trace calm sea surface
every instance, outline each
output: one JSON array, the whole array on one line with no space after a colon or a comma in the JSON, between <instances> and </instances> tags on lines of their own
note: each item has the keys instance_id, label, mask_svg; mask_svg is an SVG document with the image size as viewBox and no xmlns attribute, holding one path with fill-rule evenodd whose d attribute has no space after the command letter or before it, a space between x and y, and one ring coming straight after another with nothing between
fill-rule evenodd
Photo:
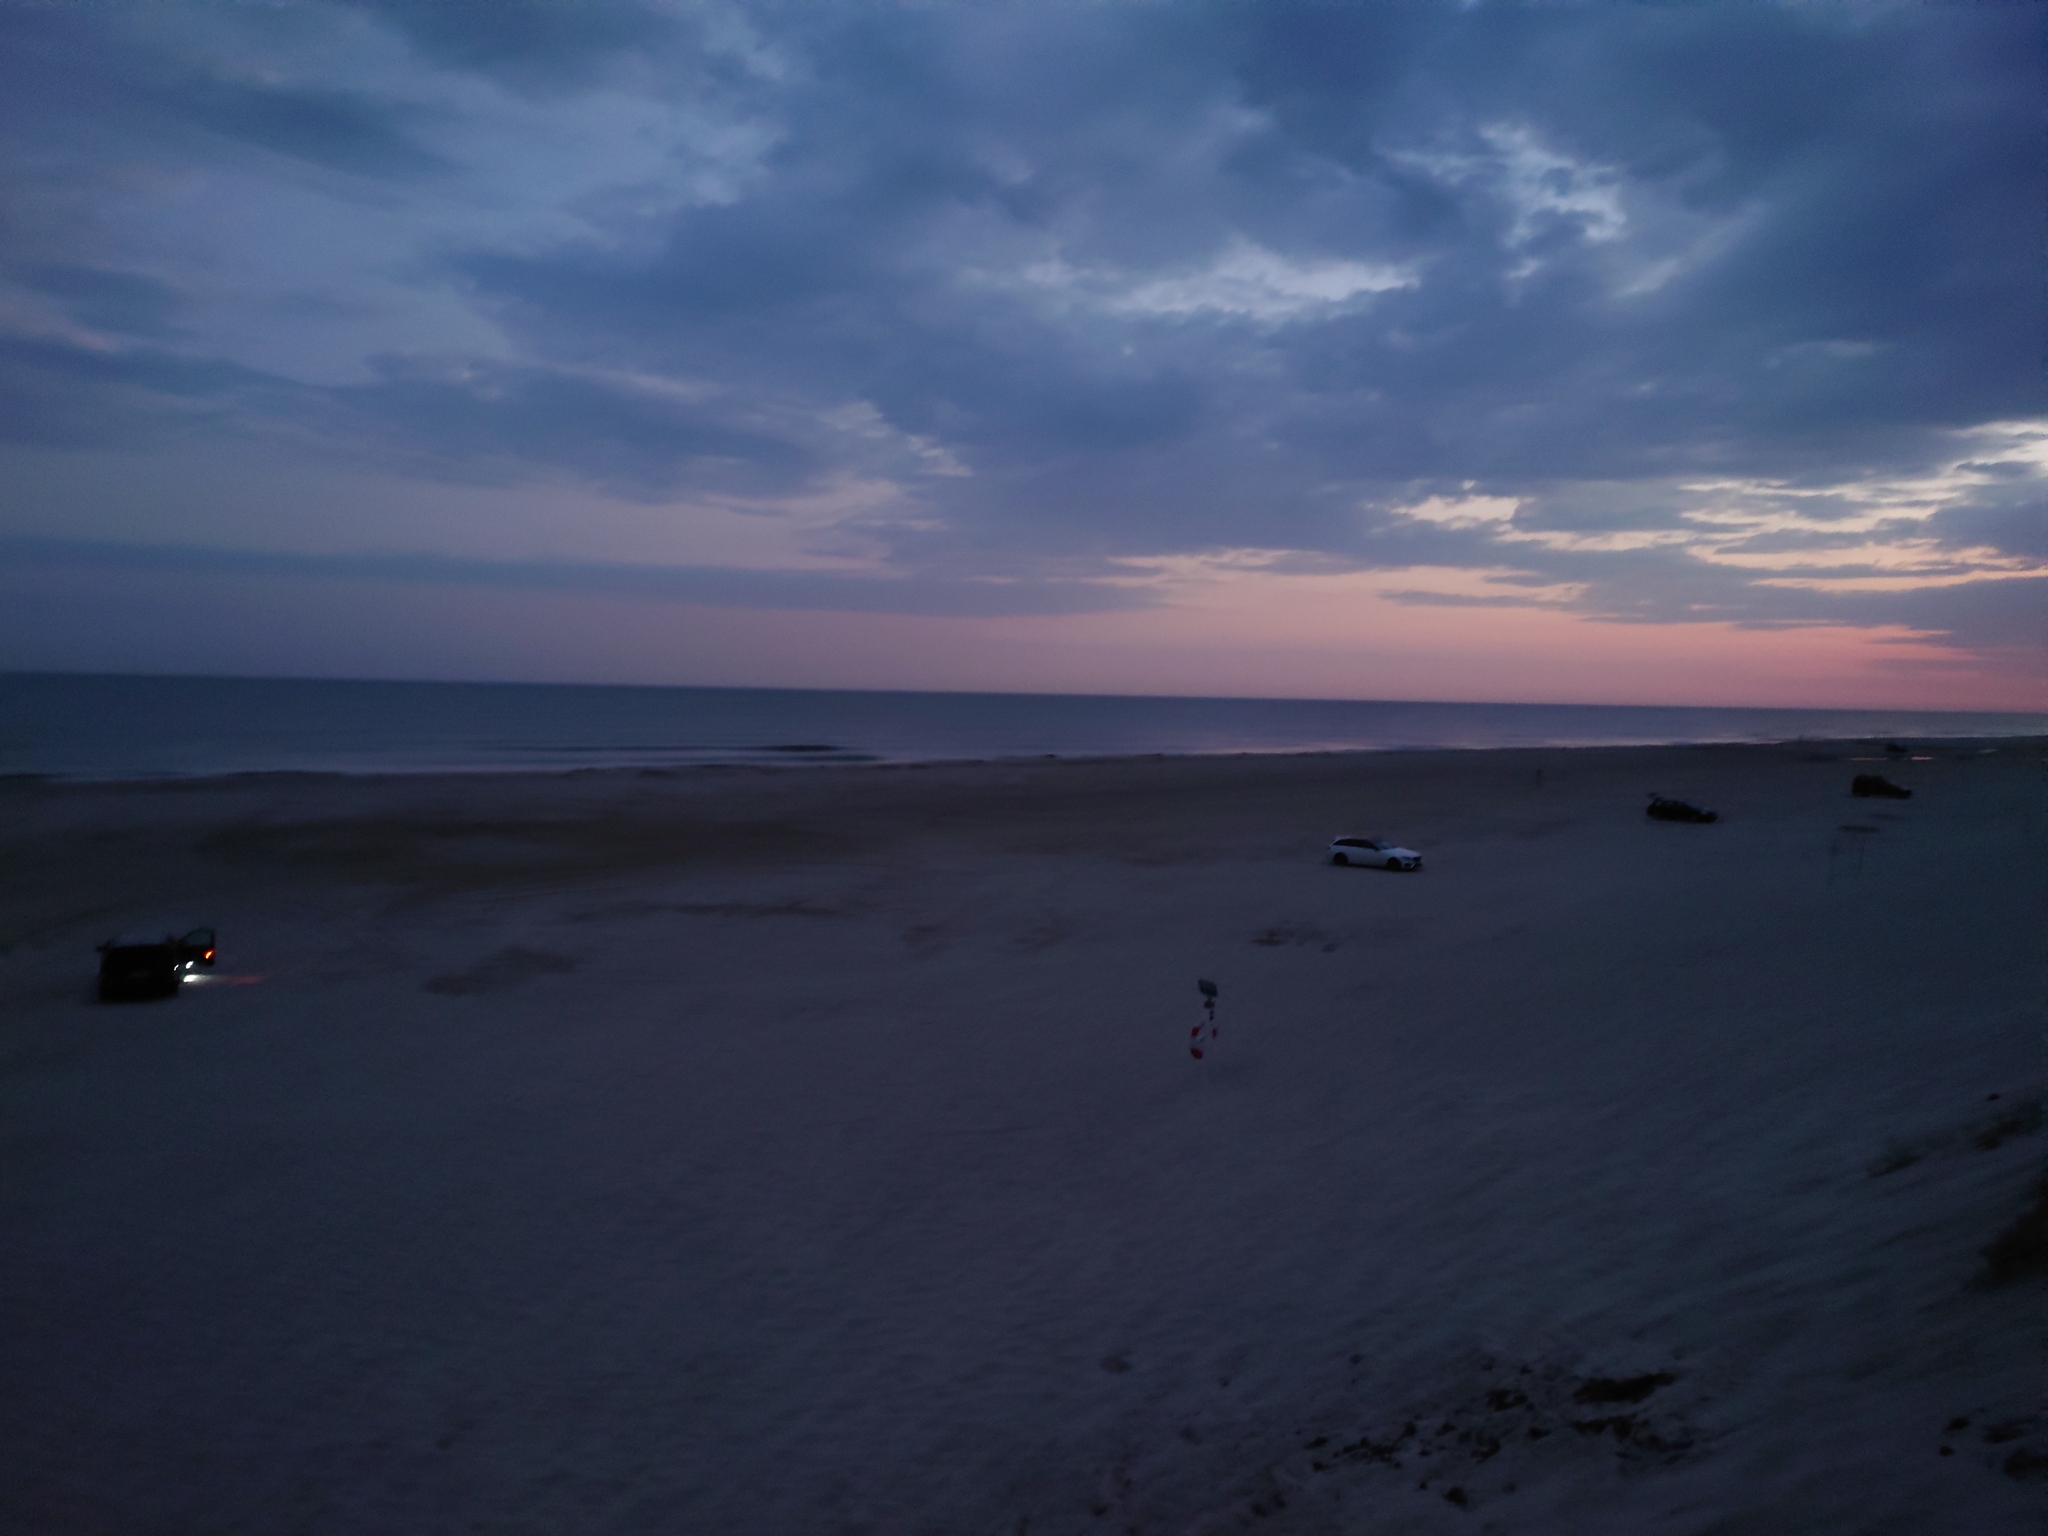
<instances>
[{"instance_id":1,"label":"calm sea surface","mask_svg":"<svg viewBox=\"0 0 2048 1536\"><path fill-rule=\"evenodd\" d=\"M2048 734L2048 714L2015 714L1176 698L247 679L0 673L0 773L91 779L179 777L268 770L368 772L504 771L736 763L810 764L1017 757L1637 744L1885 737L1913 739Z\"/></svg>"}]
</instances>

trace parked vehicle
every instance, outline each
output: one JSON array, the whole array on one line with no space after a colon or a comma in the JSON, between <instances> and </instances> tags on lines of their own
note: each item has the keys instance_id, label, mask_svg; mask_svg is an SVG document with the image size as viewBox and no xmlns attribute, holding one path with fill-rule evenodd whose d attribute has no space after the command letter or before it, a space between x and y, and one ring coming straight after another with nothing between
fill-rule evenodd
<instances>
[{"instance_id":1,"label":"parked vehicle","mask_svg":"<svg viewBox=\"0 0 2048 1536\"><path fill-rule=\"evenodd\" d=\"M1875 774L1858 774L1852 779L1851 794L1860 798L1878 797L1903 799L1912 797L1912 790L1893 783L1883 776Z\"/></svg>"},{"instance_id":2,"label":"parked vehicle","mask_svg":"<svg viewBox=\"0 0 2048 1536\"><path fill-rule=\"evenodd\" d=\"M143 1000L178 996L184 966L178 958L176 941L168 937L152 941L122 937L111 939L99 946L101 957L98 979L98 996L102 1002Z\"/></svg>"},{"instance_id":3,"label":"parked vehicle","mask_svg":"<svg viewBox=\"0 0 2048 1536\"><path fill-rule=\"evenodd\" d=\"M98 979L98 994L101 1001L130 1001L177 996L184 975L201 967L212 968L216 959L216 935L211 927L200 927L179 936L118 935L97 946L101 957Z\"/></svg>"},{"instance_id":4,"label":"parked vehicle","mask_svg":"<svg viewBox=\"0 0 2048 1536\"><path fill-rule=\"evenodd\" d=\"M1356 864L1383 868L1398 871L1415 871L1420 869L1423 860L1419 853L1378 839L1346 836L1335 839L1329 846L1330 862L1340 866Z\"/></svg>"},{"instance_id":5,"label":"parked vehicle","mask_svg":"<svg viewBox=\"0 0 2048 1536\"><path fill-rule=\"evenodd\" d=\"M1715 822L1719 819L1716 811L1699 807L1688 802L1652 793L1646 814L1654 820L1702 824Z\"/></svg>"}]
</instances>

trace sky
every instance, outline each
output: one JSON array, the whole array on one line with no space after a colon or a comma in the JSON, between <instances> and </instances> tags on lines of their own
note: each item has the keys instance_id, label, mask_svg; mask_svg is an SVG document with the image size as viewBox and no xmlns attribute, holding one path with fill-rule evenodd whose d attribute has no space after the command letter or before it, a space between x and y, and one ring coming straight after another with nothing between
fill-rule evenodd
<instances>
[{"instance_id":1,"label":"sky","mask_svg":"<svg viewBox=\"0 0 2048 1536\"><path fill-rule=\"evenodd\" d=\"M2043 402L2043 7L2039 4L1036 4L24 3L0 3L0 666L13 669L1311 697L2005 709L2048 708L2048 419Z\"/></svg>"}]
</instances>

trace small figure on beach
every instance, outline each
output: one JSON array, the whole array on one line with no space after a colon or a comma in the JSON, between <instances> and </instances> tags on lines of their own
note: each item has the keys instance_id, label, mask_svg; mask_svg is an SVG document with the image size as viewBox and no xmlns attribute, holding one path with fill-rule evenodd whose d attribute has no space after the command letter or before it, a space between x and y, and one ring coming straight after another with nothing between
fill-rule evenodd
<instances>
[{"instance_id":1,"label":"small figure on beach","mask_svg":"<svg viewBox=\"0 0 2048 1536\"><path fill-rule=\"evenodd\" d=\"M1220 1033L1215 1021L1215 1010L1219 990L1216 983L1207 979L1198 979L1198 989L1204 1000L1205 1022L1197 1025L1190 1032L1190 1055L1197 1060L1204 1059L1206 1047L1212 1047Z\"/></svg>"}]
</instances>

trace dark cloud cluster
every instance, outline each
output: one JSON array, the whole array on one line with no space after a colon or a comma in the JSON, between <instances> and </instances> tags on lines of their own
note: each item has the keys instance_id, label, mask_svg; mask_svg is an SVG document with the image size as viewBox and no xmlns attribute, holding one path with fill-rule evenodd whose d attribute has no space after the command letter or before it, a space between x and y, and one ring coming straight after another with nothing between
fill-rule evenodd
<instances>
[{"instance_id":1,"label":"dark cloud cluster","mask_svg":"<svg viewBox=\"0 0 2048 1536\"><path fill-rule=\"evenodd\" d=\"M609 60L641 49L663 55L688 36L676 18L626 0L598 4L540 0L491 0L487 6L472 0L347 0L357 8L402 32L422 56L445 68L489 72L532 87L560 89L590 82Z\"/></svg>"},{"instance_id":2,"label":"dark cloud cluster","mask_svg":"<svg viewBox=\"0 0 2048 1536\"><path fill-rule=\"evenodd\" d=\"M520 561L469 559L430 554L310 555L177 544L157 545L0 536L0 560L15 567L139 573L153 577L216 576L360 581L542 592L577 592L747 608L952 616L1094 612L1127 605L1117 593L1094 583L1057 579L1039 582L1028 592L930 573L883 576L848 575L829 571L759 570L593 561Z\"/></svg>"},{"instance_id":3,"label":"dark cloud cluster","mask_svg":"<svg viewBox=\"0 0 2048 1536\"><path fill-rule=\"evenodd\" d=\"M639 500L793 496L854 477L893 483L896 512L863 516L902 584L996 577L1059 612L1075 575L1121 560L1244 548L1359 567L1449 566L1512 572L1484 602L1562 602L1617 618L1914 624L1986 645L2015 643L2015 612L2041 596L2043 436L1981 430L2041 416L2040 7L1123 5L923 7L407 3L206 10L187 28L153 7L10 11L1 275L15 299L0 350L0 409L12 440L75 446L290 427L422 477L569 476ZM135 193L187 177L219 185L209 208L249 211L238 237L307 253L296 304L383 313L352 360L299 374L277 357L294 311L235 309L169 197ZM353 209L389 248L344 264L313 207ZM1459 498L1511 498L1512 515L1460 516ZM268 351L235 342L261 323Z\"/></svg>"}]
</instances>

